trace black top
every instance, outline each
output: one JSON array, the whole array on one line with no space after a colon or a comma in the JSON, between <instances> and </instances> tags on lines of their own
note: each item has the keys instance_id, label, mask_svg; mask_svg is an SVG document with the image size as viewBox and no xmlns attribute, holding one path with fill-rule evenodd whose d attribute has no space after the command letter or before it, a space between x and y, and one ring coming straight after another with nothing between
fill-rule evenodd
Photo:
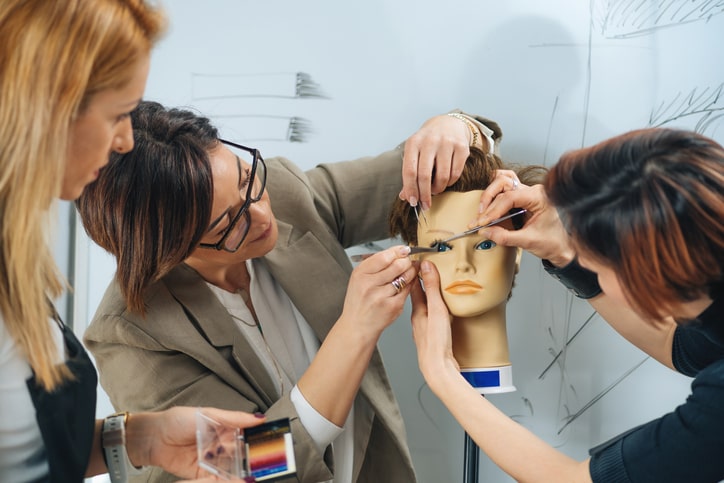
<instances>
[{"instance_id":1,"label":"black top","mask_svg":"<svg viewBox=\"0 0 724 483\"><path fill-rule=\"evenodd\" d=\"M94 437L97 377L95 369L88 355L71 330L58 319L57 320L62 330L66 348L66 364L74 376L73 380L67 380L51 392L46 391L36 382L34 374L26 383L36 410L36 418L43 440L49 468L48 478L41 480L53 483L82 483L87 469Z\"/></svg>"},{"instance_id":2,"label":"black top","mask_svg":"<svg viewBox=\"0 0 724 483\"><path fill-rule=\"evenodd\" d=\"M673 366L683 374L694 377L691 393L685 402L670 413L625 433L605 444L591 450L590 472L593 482L658 482L718 482L724 480L724 297L721 290L716 293L713 303L694 321L679 325L675 331L672 354Z\"/></svg>"}]
</instances>

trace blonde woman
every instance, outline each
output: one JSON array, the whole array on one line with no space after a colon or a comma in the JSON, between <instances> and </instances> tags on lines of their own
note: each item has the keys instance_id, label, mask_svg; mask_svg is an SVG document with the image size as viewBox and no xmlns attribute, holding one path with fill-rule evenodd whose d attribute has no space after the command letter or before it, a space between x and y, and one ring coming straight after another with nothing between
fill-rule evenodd
<instances>
[{"instance_id":1,"label":"blonde woman","mask_svg":"<svg viewBox=\"0 0 724 483\"><path fill-rule=\"evenodd\" d=\"M197 474L193 408L176 408L159 413L124 414L95 421L96 373L84 349L56 314L50 302L62 292L65 284L54 262L48 245L50 217L55 199L75 200L106 163L110 152L126 152L134 148L130 114L142 98L148 73L150 50L163 29L163 16L141 0L4 0L0 5L0 270L0 468L0 481L82 481L84 477L110 470L112 482L123 481L134 465L157 465L187 478ZM249 414L209 410L217 418L240 427L262 421Z\"/></svg>"}]
</instances>

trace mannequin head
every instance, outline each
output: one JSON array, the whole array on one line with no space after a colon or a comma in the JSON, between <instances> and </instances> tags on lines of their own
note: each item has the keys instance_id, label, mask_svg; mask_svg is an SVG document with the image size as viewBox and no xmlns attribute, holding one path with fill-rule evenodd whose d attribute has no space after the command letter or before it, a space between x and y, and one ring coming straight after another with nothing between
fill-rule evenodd
<instances>
[{"instance_id":1,"label":"mannequin head","mask_svg":"<svg viewBox=\"0 0 724 483\"><path fill-rule=\"evenodd\" d=\"M437 246L439 252L421 255L420 259L426 259L434 263L439 271L443 298L451 314L457 318L474 317L503 306L510 296L514 277L519 267L522 250L518 248L498 246L493 242L479 235L471 235L448 242L439 243L444 239L467 229L473 214L477 211L483 190L474 190L463 192L445 192L435 197L431 208L425 212L425 220L421 220L417 229L417 243L422 246ZM512 227L512 221L507 220L502 223Z\"/></svg>"},{"instance_id":2,"label":"mannequin head","mask_svg":"<svg viewBox=\"0 0 724 483\"><path fill-rule=\"evenodd\" d=\"M404 201L396 200L391 210L390 227L393 236L399 235L408 245L437 246L438 252L425 254L420 257L435 263L440 275L442 297L453 317L452 334L454 355L463 371L510 366L506 330L505 309L521 259L520 248L499 246L477 234L444 243L439 242L468 229L470 222L476 217L483 190L494 180L497 169L513 169L523 184L529 185L542 183L546 169L539 166L516 167L505 166L497 155L484 153L473 148L459 179L440 194L433 196L432 205L418 220L413 209ZM507 386L502 382L493 388L489 386L482 389L471 380L483 393L515 390L509 378ZM522 227L523 217L514 217L501 223L505 228L514 229Z\"/></svg>"},{"instance_id":3,"label":"mannequin head","mask_svg":"<svg viewBox=\"0 0 724 483\"><path fill-rule=\"evenodd\" d=\"M546 169L540 166L506 166L497 155L484 153L473 147L460 178L443 192L433 197L432 207L421 215L419 222L413 209L404 201L396 200L392 207L389 220L391 236L399 236L409 245L433 246L435 242L466 230L478 211L478 206L482 192L493 180L498 169L512 169L524 185L542 184ZM503 303L509 298L514 276L520 263L520 250L516 248L495 246L495 244L476 235L471 235L439 247L439 252L423 256L435 264L441 276L441 290L448 308L454 316L467 317L478 315L487 307L493 307L490 302L499 298L493 295L504 291ZM445 288L453 281L463 279L464 273L474 273L476 283L485 288L482 290L469 286ZM523 221L522 217L514 217L500 224L510 229L521 228ZM461 274L453 277L454 272Z\"/></svg>"}]
</instances>

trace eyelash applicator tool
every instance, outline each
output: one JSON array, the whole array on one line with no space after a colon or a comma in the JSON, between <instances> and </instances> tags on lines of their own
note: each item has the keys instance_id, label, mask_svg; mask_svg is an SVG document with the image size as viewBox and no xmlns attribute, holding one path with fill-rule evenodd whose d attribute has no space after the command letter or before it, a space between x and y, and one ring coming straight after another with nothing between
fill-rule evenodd
<instances>
[{"instance_id":1,"label":"eyelash applicator tool","mask_svg":"<svg viewBox=\"0 0 724 483\"><path fill-rule=\"evenodd\" d=\"M445 243L467 236L472 235L484 228L489 227L516 216L521 215L528 211L525 209L521 209L513 213L510 213L502 217L496 219L484 225L477 226L465 231L448 238L440 241L439 243Z\"/></svg>"},{"instance_id":2,"label":"eyelash applicator tool","mask_svg":"<svg viewBox=\"0 0 724 483\"><path fill-rule=\"evenodd\" d=\"M496 219L484 225L477 226L448 238L437 242L435 246L431 247L419 246L411 246L409 255L413 255L419 253L424 253L437 252L438 250L437 244L445 243L467 236L474 234L481 229L489 227L516 216L521 215L528 211L525 209L521 209L513 213L510 213L502 217ZM350 256L351 261L356 263L370 257L374 253L365 253ZM417 210L414 211L417 217Z\"/></svg>"}]
</instances>

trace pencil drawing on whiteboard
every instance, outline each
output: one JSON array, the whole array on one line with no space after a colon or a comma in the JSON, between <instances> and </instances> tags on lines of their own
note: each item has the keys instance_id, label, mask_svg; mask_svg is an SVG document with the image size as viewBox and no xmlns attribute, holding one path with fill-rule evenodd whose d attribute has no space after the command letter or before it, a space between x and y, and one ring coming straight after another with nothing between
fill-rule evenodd
<instances>
[{"instance_id":1,"label":"pencil drawing on whiteboard","mask_svg":"<svg viewBox=\"0 0 724 483\"><path fill-rule=\"evenodd\" d=\"M308 141L313 130L311 121L303 116L289 114L288 100L313 99L330 99L324 93L320 85L314 81L310 74L303 72L279 72L273 73L223 74L191 73L191 97L194 104L203 106L202 112L207 112L212 119L222 122L225 127L236 134L237 139L246 143L277 142L303 143Z\"/></svg>"},{"instance_id":2,"label":"pencil drawing on whiteboard","mask_svg":"<svg viewBox=\"0 0 724 483\"><path fill-rule=\"evenodd\" d=\"M716 15L724 13L724 3L718 0L693 0L684 2L679 0L662 0L651 2L643 2L639 0L605 0L596 2L593 14L594 22L598 25L603 36L610 39L619 38L630 38L649 34L655 30L695 22L706 22Z\"/></svg>"}]
</instances>

